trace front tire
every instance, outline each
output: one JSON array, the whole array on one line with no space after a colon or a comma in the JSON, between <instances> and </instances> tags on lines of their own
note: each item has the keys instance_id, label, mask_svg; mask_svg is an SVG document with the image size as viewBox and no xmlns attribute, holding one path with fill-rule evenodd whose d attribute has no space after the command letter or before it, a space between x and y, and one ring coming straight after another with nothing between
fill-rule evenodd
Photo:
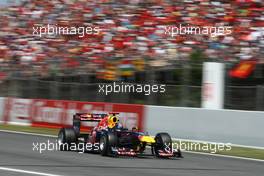
<instances>
[{"instance_id":1,"label":"front tire","mask_svg":"<svg viewBox=\"0 0 264 176\"><path fill-rule=\"evenodd\" d=\"M155 138L156 143L155 144L154 148L155 154L157 157L163 157L159 154L160 152L158 151L162 151L167 153L168 152L172 152L172 140L169 134L167 133L158 133Z\"/></svg>"},{"instance_id":2,"label":"front tire","mask_svg":"<svg viewBox=\"0 0 264 176\"><path fill-rule=\"evenodd\" d=\"M117 143L117 137L116 135L112 133L107 133L109 134L104 134L100 137L99 146L99 150L101 155L104 156L108 156L112 154L112 147L116 147Z\"/></svg>"}]
</instances>

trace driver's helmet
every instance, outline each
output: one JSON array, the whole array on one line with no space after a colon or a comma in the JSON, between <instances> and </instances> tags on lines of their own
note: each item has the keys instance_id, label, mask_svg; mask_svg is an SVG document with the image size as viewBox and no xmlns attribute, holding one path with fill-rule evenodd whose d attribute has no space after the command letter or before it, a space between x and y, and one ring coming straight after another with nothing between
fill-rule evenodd
<instances>
[{"instance_id":1,"label":"driver's helmet","mask_svg":"<svg viewBox=\"0 0 264 176\"><path fill-rule=\"evenodd\" d=\"M109 115L108 118L107 122L108 128L112 129L113 128L117 126L115 125L117 125L119 120L116 116L112 115Z\"/></svg>"}]
</instances>

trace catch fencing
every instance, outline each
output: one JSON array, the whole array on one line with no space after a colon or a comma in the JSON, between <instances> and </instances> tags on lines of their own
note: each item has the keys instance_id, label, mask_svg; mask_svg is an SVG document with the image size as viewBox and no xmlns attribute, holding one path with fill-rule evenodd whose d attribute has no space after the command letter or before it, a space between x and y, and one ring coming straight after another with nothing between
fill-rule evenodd
<instances>
[{"instance_id":1,"label":"catch fencing","mask_svg":"<svg viewBox=\"0 0 264 176\"><path fill-rule=\"evenodd\" d=\"M128 93L111 93L107 95L99 91L99 83L72 83L53 81L47 81L32 79L10 79L0 83L0 96L5 97L29 98L36 99L40 98L47 99L65 100L86 101L100 102L123 103L136 104L153 105L166 106L189 107L201 107L201 86L181 85L166 85L166 91L163 93L153 93L149 95L145 95L144 93L138 93L132 92ZM255 110L262 111L264 110L264 86L231 86L225 85L225 92L224 105L225 109ZM100 83L104 85L108 83Z\"/></svg>"}]
</instances>

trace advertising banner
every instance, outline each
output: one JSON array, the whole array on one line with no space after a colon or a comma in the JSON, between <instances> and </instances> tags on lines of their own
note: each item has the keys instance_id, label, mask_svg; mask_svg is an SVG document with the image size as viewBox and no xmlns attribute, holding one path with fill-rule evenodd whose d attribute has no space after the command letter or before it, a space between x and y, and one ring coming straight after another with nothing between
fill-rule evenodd
<instances>
[{"instance_id":1,"label":"advertising banner","mask_svg":"<svg viewBox=\"0 0 264 176\"><path fill-rule=\"evenodd\" d=\"M4 116L4 120L9 124L20 125L24 125L28 126L31 125L31 116L32 100L28 99L12 98L7 98L5 99Z\"/></svg>"},{"instance_id":2,"label":"advertising banner","mask_svg":"<svg viewBox=\"0 0 264 176\"><path fill-rule=\"evenodd\" d=\"M115 103L93 102L83 102L77 101L57 100L35 99L25 99L7 98L7 109L5 114L5 118L8 119L8 123L19 124L23 124L35 126L40 127L44 127L59 128L63 126L68 126L72 125L73 114L82 112L89 113L97 113L120 112L119 116L120 120L124 127L128 128L137 127L141 130L143 126L144 110L144 105L122 104ZM92 122L82 122L82 126L87 129L96 125L96 123Z\"/></svg>"}]
</instances>

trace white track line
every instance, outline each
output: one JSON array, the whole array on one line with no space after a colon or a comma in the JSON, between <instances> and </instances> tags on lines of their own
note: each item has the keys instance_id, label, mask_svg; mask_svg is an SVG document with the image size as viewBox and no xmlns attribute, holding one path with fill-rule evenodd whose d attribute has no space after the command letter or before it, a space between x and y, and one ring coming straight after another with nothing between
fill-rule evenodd
<instances>
[{"instance_id":1,"label":"white track line","mask_svg":"<svg viewBox=\"0 0 264 176\"><path fill-rule=\"evenodd\" d=\"M58 175L46 173L31 171L27 170L17 169L4 167L0 167L0 170L8 171L12 172L23 173L36 175L47 176L60 176L62 175Z\"/></svg>"},{"instance_id":2,"label":"white track line","mask_svg":"<svg viewBox=\"0 0 264 176\"><path fill-rule=\"evenodd\" d=\"M12 133L19 134L30 135L37 136L50 137L55 138L58 136L45 134L36 133L24 132L9 130L0 130L0 132Z\"/></svg>"},{"instance_id":3,"label":"white track line","mask_svg":"<svg viewBox=\"0 0 264 176\"><path fill-rule=\"evenodd\" d=\"M195 143L206 143L210 144L221 143L219 142L208 141L198 140L184 139L182 138L172 138L173 140L178 141L194 142ZM232 147L239 147L244 148L259 149L264 150L264 147L250 146L246 145L242 145L229 143Z\"/></svg>"},{"instance_id":4,"label":"white track line","mask_svg":"<svg viewBox=\"0 0 264 176\"><path fill-rule=\"evenodd\" d=\"M246 160L253 161L264 162L264 160L251 158L243 157L234 156L224 155L219 154L205 153L201 152L189 151L184 151L182 152L195 154L206 155L219 157L228 158L237 159Z\"/></svg>"},{"instance_id":5,"label":"white track line","mask_svg":"<svg viewBox=\"0 0 264 176\"><path fill-rule=\"evenodd\" d=\"M189 151L183 151L183 152L196 154L205 155L214 156L228 158L239 159L253 161L264 162L264 160L258 159L249 158L245 157L231 156L218 154L206 153L201 152ZM23 132L8 130L0 130L0 132L12 133L19 134L30 135L37 136L50 137L55 138L58 136L52 135L43 134L35 133Z\"/></svg>"}]
</instances>

